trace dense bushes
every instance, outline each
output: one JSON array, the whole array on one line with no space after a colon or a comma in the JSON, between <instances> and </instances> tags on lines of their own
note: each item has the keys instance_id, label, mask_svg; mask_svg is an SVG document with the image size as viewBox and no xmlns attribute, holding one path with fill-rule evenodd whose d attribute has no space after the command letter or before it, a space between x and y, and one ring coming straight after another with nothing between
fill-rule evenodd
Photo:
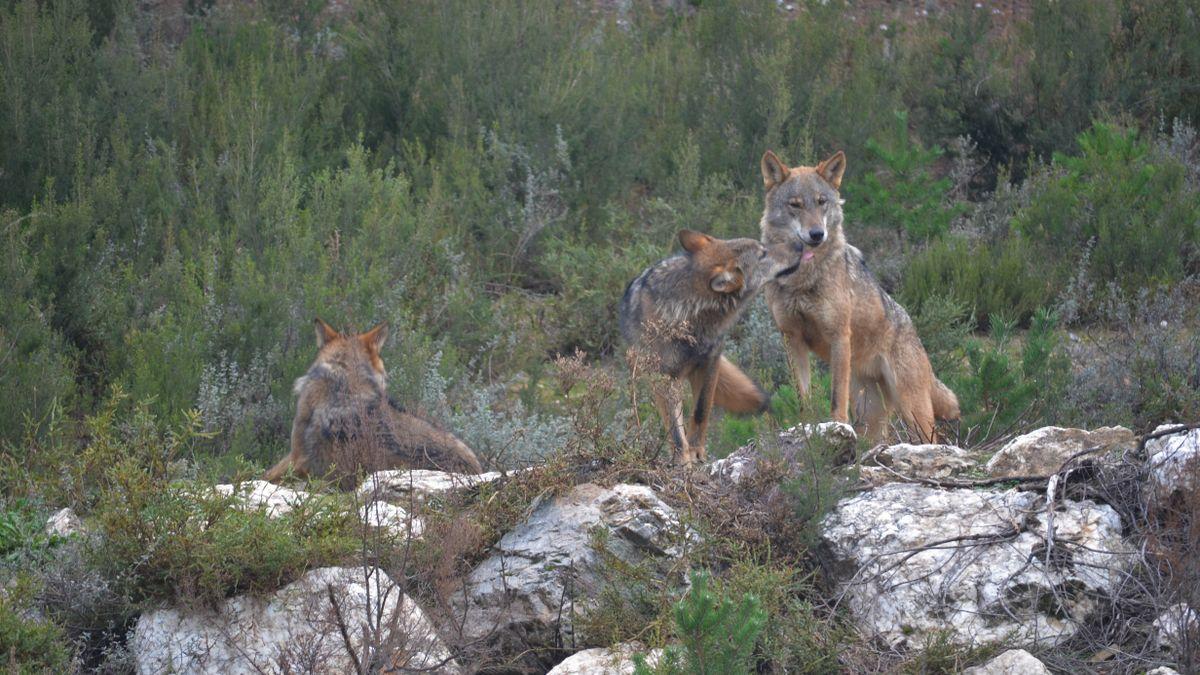
<instances>
[{"instance_id":1,"label":"dense bushes","mask_svg":"<svg viewBox=\"0 0 1200 675\"><path fill-rule=\"evenodd\" d=\"M755 236L761 205L758 160L766 147L801 165L843 148L850 158L845 188L848 235L915 319L939 375L959 392L965 414L962 442L984 442L1021 423L1133 424L1140 429L1200 414L1195 276L1200 273L1200 145L1186 115L1200 107L1200 16L1191 2L1027 3L1025 18L1010 19L966 3L911 22L836 3L708 2L670 10L652 3L608 10L585 3L323 2L185 3L189 12L170 15L154 3L23 0L0 8L0 384L0 556L34 556L57 544L40 535L40 518L50 505L73 505L105 534L102 547L76 542L58 549L46 576L71 593L43 599L87 663L96 663L142 602L165 599L210 602L228 593L266 589L346 550L342 511L322 501L275 522L203 492L213 478L246 478L284 452L292 410L291 384L314 356L309 327L315 314L345 329L388 321L395 335L383 353L394 397L456 430L496 466L520 465L557 448L585 465L636 455L640 472L661 441L649 405L631 413L619 362L614 306L629 278L672 250L675 230L688 226L724 236ZM726 452L774 427L827 417L828 376L814 373L814 402L802 406L791 389L777 332L760 302L729 338L730 356L778 396L766 418L720 421L711 432L713 454ZM819 663L837 649L802 602L774 602L768 582L751 588L780 622L764 630L764 650ZM0 626L0 648L43 669L58 669L69 655L41 648L57 629L16 618ZM812 485L797 483L794 496L829 493L827 463L814 463ZM809 523L827 506L798 499L790 519ZM484 529L491 537L525 506L518 500Z\"/></svg>"}]
</instances>

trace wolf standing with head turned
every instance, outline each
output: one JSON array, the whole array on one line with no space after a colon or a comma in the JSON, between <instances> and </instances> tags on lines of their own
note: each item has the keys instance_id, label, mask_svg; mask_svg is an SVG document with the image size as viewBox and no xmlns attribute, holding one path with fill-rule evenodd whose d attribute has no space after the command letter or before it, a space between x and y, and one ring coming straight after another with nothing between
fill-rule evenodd
<instances>
[{"instance_id":1,"label":"wolf standing with head turned","mask_svg":"<svg viewBox=\"0 0 1200 675\"><path fill-rule=\"evenodd\" d=\"M888 295L869 272L858 249L848 244L843 233L843 213L839 190L847 159L840 151L813 167L788 167L769 149L762 158L761 166L765 189L765 207L760 226L764 245L792 244L804 250L798 271L768 286L765 297L783 337L793 378L802 398L808 398L810 382L810 351L830 364L833 419L848 423L851 397L867 437L878 439L883 435L889 411L896 411L910 430L926 443L936 440L935 419L957 419L960 411L955 394L934 376L926 353L906 311Z\"/></svg>"},{"instance_id":2,"label":"wolf standing with head turned","mask_svg":"<svg viewBox=\"0 0 1200 675\"><path fill-rule=\"evenodd\" d=\"M633 352L652 356L653 367L679 385L684 378L690 382L695 405L685 430L680 386L671 386L668 392L654 391L654 398L679 462L689 463L706 459L705 442L707 428L713 404L737 413L762 412L769 398L750 378L722 356L724 336L765 283L796 270L797 253L785 246L770 250L755 239L720 240L688 229L677 234L685 253L662 260L644 271L627 286L619 308L621 333Z\"/></svg>"}]
</instances>

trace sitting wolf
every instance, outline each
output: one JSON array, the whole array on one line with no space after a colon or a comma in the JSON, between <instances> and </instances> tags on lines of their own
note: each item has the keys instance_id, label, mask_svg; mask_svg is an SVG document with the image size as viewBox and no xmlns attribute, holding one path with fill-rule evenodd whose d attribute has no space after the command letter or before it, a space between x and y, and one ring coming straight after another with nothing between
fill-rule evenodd
<instances>
[{"instance_id":1,"label":"sitting wolf","mask_svg":"<svg viewBox=\"0 0 1200 675\"><path fill-rule=\"evenodd\" d=\"M299 476L331 476L344 487L352 487L359 473L398 468L428 469L477 474L483 470L474 452L457 437L406 411L387 396L385 368L379 354L387 338L387 325L380 325L360 335L343 336L319 318L315 321L319 351L316 359L305 375L296 380L294 390L299 399L291 436L291 452L264 475L267 481L277 482L289 469Z\"/></svg>"},{"instance_id":2,"label":"sitting wolf","mask_svg":"<svg viewBox=\"0 0 1200 675\"><path fill-rule=\"evenodd\" d=\"M769 399L749 377L721 355L725 335L764 284L797 270L800 255L789 245L769 250L754 239L721 240L688 229L677 233L685 253L662 260L641 273L627 287L619 307L621 333L630 346L631 362L641 353L653 357L653 366L677 385L685 378L690 381L695 402L689 429L685 433L679 385L670 387L668 392L654 391L655 402L675 451L675 460L685 464L706 459L705 436L713 404L738 413L762 412Z\"/></svg>"}]
</instances>

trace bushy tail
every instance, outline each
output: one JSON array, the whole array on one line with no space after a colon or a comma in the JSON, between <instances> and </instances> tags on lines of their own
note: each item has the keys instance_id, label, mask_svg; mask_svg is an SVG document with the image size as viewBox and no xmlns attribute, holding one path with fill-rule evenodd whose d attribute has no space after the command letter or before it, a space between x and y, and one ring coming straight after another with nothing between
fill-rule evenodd
<instances>
[{"instance_id":1,"label":"bushy tail","mask_svg":"<svg viewBox=\"0 0 1200 675\"><path fill-rule=\"evenodd\" d=\"M278 483L293 465L293 454L289 453L263 475L263 480L273 483Z\"/></svg>"},{"instance_id":2,"label":"bushy tail","mask_svg":"<svg viewBox=\"0 0 1200 675\"><path fill-rule=\"evenodd\" d=\"M723 356L719 358L714 399L714 404L728 411L741 414L765 412L770 398L745 374Z\"/></svg>"},{"instance_id":3,"label":"bushy tail","mask_svg":"<svg viewBox=\"0 0 1200 675\"><path fill-rule=\"evenodd\" d=\"M399 412L393 421L387 449L402 463L412 468L423 468L460 473L478 474L484 471L475 452L455 435L438 428L428 421L407 412Z\"/></svg>"},{"instance_id":4,"label":"bushy tail","mask_svg":"<svg viewBox=\"0 0 1200 675\"><path fill-rule=\"evenodd\" d=\"M956 395L943 383L935 377L931 393L932 405L935 418L945 420L955 420L960 418L960 409Z\"/></svg>"}]
</instances>

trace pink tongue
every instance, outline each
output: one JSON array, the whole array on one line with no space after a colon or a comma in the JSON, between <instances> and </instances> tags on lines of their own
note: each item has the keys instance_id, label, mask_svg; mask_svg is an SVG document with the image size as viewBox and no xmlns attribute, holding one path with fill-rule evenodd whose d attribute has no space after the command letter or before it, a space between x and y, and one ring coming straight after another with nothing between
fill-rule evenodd
<instances>
[{"instance_id":1,"label":"pink tongue","mask_svg":"<svg viewBox=\"0 0 1200 675\"><path fill-rule=\"evenodd\" d=\"M802 257L802 261L811 260L814 256L814 252L810 249L803 251Z\"/></svg>"}]
</instances>

